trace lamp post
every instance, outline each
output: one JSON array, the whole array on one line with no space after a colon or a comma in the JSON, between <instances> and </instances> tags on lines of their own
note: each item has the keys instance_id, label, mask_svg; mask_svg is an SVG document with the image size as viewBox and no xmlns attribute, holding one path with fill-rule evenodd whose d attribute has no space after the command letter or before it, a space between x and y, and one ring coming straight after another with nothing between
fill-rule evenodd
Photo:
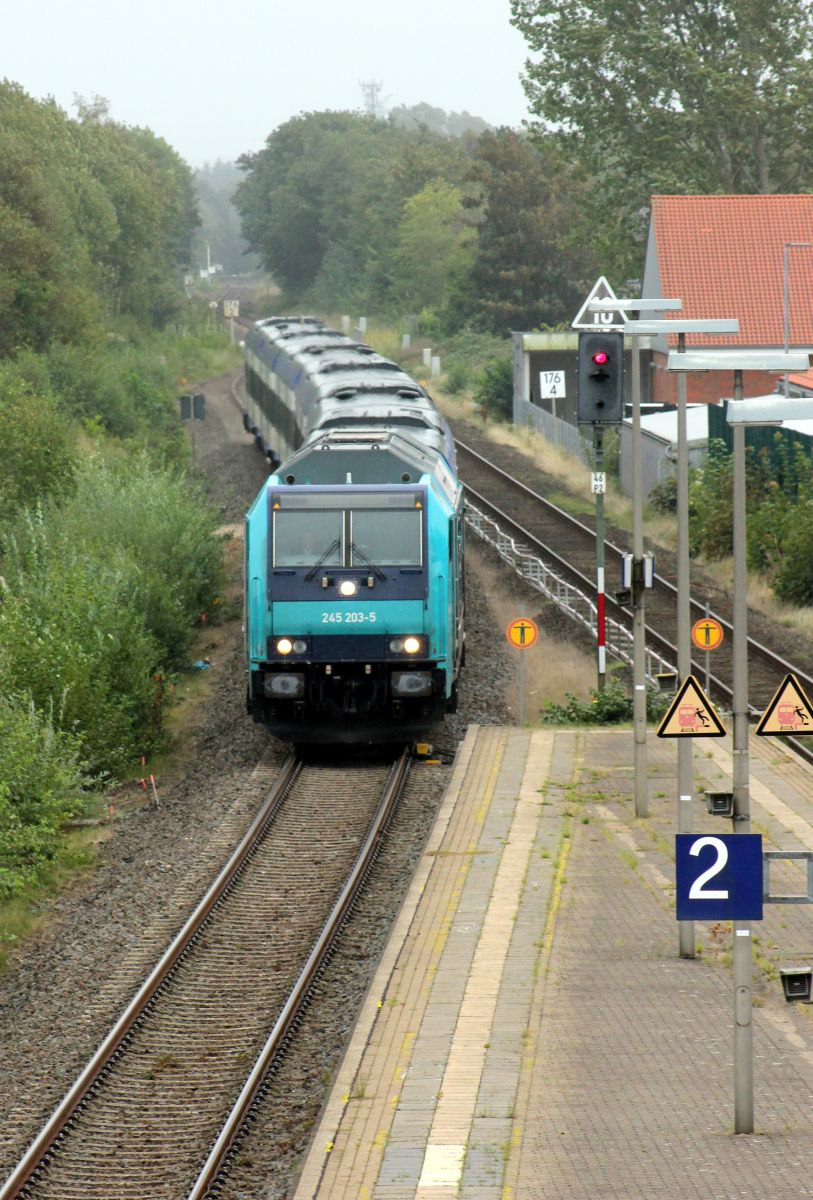
<instances>
[{"instance_id":1,"label":"lamp post","mask_svg":"<svg viewBox=\"0 0 813 1200\"><path fill-rule=\"evenodd\" d=\"M767 399L742 400L744 369L775 371L805 369L808 365L808 355L741 350L712 350L669 353L669 370L709 370L730 368L734 373L734 400L728 407L727 419L733 430L733 516L734 588L732 617L734 666L733 683L733 751L734 833L748 833L750 828L748 721L747 593L744 430L746 424L778 424L793 415L806 416L811 407L810 402ZM752 1133L754 1128L752 994L752 946L750 922L735 921L733 930L734 952L733 957L735 1029L734 1046L735 1099L735 1133Z\"/></svg>"},{"instance_id":2,"label":"lamp post","mask_svg":"<svg viewBox=\"0 0 813 1200\"><path fill-rule=\"evenodd\" d=\"M791 249L813 247L813 243L803 242L786 242L783 247L783 287L784 349L786 355L789 351L790 327L789 280L789 253ZM785 399L789 398L789 373L785 371L783 390Z\"/></svg>"}]
</instances>

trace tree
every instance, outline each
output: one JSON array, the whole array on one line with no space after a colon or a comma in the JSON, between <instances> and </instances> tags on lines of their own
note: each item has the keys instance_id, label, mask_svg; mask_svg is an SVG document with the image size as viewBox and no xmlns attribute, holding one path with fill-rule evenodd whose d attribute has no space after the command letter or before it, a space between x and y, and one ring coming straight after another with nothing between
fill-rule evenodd
<instances>
[{"instance_id":1,"label":"tree","mask_svg":"<svg viewBox=\"0 0 813 1200\"><path fill-rule=\"evenodd\" d=\"M496 333L505 334L514 329L532 329L542 324L556 324L572 317L585 290L585 279L596 269L589 242L579 241L574 219L581 206L582 187L576 173L567 166L550 138L537 149L522 135L505 128L483 134L478 142L470 174L478 194L469 203L478 219L478 242L469 282L473 320Z\"/></svg>"},{"instance_id":2,"label":"tree","mask_svg":"<svg viewBox=\"0 0 813 1200\"><path fill-rule=\"evenodd\" d=\"M247 175L236 192L235 203L242 216L243 233L265 267L293 300L329 308L340 304L372 306L383 312L401 304L393 234L403 218L404 203L437 177L457 186L464 179L467 160L461 140L436 135L424 127L412 132L363 114L344 112L318 112L295 117L271 133L263 150L239 161Z\"/></svg>"},{"instance_id":3,"label":"tree","mask_svg":"<svg viewBox=\"0 0 813 1200\"><path fill-rule=\"evenodd\" d=\"M512 22L524 36L534 57L528 64L524 87L543 128L560 130L563 143L594 175L596 210L612 233L641 236L650 193L705 194L791 192L810 189L813 172L806 150L813 133L813 63L809 51L813 29L813 10L807 0L694 0L686 5L660 0L643 5L627 0L512 0Z\"/></svg>"},{"instance_id":4,"label":"tree","mask_svg":"<svg viewBox=\"0 0 813 1200\"><path fill-rule=\"evenodd\" d=\"M394 282L394 290L406 307L415 311L425 308L443 309L453 288L464 277L472 262L476 232L467 221L460 190L442 179L433 179L420 191L406 201L401 221L396 231L394 260L398 273Z\"/></svg>"},{"instance_id":5,"label":"tree","mask_svg":"<svg viewBox=\"0 0 813 1200\"><path fill-rule=\"evenodd\" d=\"M398 105L389 112L389 119L394 125L407 130L417 130L423 128L444 136L458 137L468 133L478 135L492 127L486 121L463 110L462 112L447 112L440 108L422 102L413 106Z\"/></svg>"}]
</instances>

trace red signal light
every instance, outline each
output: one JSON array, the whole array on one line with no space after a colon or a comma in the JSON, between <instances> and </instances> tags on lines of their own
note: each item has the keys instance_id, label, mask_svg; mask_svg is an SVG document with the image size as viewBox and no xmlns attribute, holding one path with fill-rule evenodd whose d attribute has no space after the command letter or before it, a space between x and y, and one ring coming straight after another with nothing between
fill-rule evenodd
<instances>
[{"instance_id":1,"label":"red signal light","mask_svg":"<svg viewBox=\"0 0 813 1200\"><path fill-rule=\"evenodd\" d=\"M604 351L598 351L592 355L592 361L598 365L605 365L609 360L609 355Z\"/></svg>"}]
</instances>

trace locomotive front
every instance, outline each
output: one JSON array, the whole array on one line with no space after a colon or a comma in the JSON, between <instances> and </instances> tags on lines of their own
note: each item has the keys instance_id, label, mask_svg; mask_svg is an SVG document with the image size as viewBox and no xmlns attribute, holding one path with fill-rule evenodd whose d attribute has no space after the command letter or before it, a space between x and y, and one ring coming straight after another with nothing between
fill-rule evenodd
<instances>
[{"instance_id":1,"label":"locomotive front","mask_svg":"<svg viewBox=\"0 0 813 1200\"><path fill-rule=\"evenodd\" d=\"M265 724L279 737L301 743L357 743L409 739L423 732L454 705L455 642L458 578L455 530L462 519L453 498L426 476L419 484L289 486L272 476L249 514L247 525L247 647L249 663L248 705L254 720Z\"/></svg>"}]
</instances>

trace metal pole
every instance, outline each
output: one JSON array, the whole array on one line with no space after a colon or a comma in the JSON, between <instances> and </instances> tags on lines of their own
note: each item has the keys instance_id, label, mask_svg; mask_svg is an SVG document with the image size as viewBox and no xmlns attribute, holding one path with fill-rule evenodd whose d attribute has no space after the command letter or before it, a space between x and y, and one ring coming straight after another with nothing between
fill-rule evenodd
<instances>
[{"instance_id":1,"label":"metal pole","mask_svg":"<svg viewBox=\"0 0 813 1200\"><path fill-rule=\"evenodd\" d=\"M813 243L790 242L783 245L783 299L784 353L788 354L790 339L790 311L789 288L789 251L794 248L810 248ZM784 398L789 398L789 374L787 370L784 375L783 388Z\"/></svg>"},{"instance_id":2,"label":"metal pole","mask_svg":"<svg viewBox=\"0 0 813 1200\"><path fill-rule=\"evenodd\" d=\"M648 817L646 730L646 702L645 657L646 653L644 588L638 582L643 561L643 497L641 439L641 410L640 343L637 335L632 335L632 406L633 480L633 689L634 759L634 804L636 817Z\"/></svg>"},{"instance_id":3,"label":"metal pole","mask_svg":"<svg viewBox=\"0 0 813 1200\"><path fill-rule=\"evenodd\" d=\"M687 378L685 372L679 372L677 382L678 409L677 472L677 512L678 526L677 597L678 671L681 684L687 679L691 671L690 577L687 414ZM693 829L692 801L693 787L692 738L680 738L677 746L678 768L678 808L677 819L678 833L691 833ZM682 958L695 958L695 926L692 920L680 920L679 925L679 953ZM685 352L685 333L678 334L678 350Z\"/></svg>"},{"instance_id":4,"label":"metal pole","mask_svg":"<svg viewBox=\"0 0 813 1200\"><path fill-rule=\"evenodd\" d=\"M747 597L745 449L745 425L739 424L733 426L733 660L733 825L735 833L748 833L750 829L748 730ZM752 1133L754 1125L752 1000L752 954L750 925L734 921L733 934L733 959L735 1028L735 1133ZM742 371L737 369L734 373L734 400L741 400L743 393Z\"/></svg>"},{"instance_id":5,"label":"metal pole","mask_svg":"<svg viewBox=\"0 0 813 1200\"><path fill-rule=\"evenodd\" d=\"M750 926L746 923L734 922L733 939L735 1042L735 1134L753 1134L754 1126L752 993L752 951Z\"/></svg>"},{"instance_id":6,"label":"metal pole","mask_svg":"<svg viewBox=\"0 0 813 1200\"><path fill-rule=\"evenodd\" d=\"M783 248L783 309L784 331L784 352L788 354L789 344L789 245L786 243ZM786 370L784 376L783 389L785 399L789 397L789 374Z\"/></svg>"},{"instance_id":7,"label":"metal pole","mask_svg":"<svg viewBox=\"0 0 813 1200\"><path fill-rule=\"evenodd\" d=\"M597 596L597 690L603 691L606 681L606 617L605 594L605 537L604 494L600 486L595 497ZM595 473L599 476L604 475L604 430L594 424L593 429Z\"/></svg>"},{"instance_id":8,"label":"metal pole","mask_svg":"<svg viewBox=\"0 0 813 1200\"><path fill-rule=\"evenodd\" d=\"M519 660L519 725L524 727L525 719L525 696L526 688L525 651L518 648Z\"/></svg>"},{"instance_id":9,"label":"metal pole","mask_svg":"<svg viewBox=\"0 0 813 1200\"><path fill-rule=\"evenodd\" d=\"M743 424L734 424L733 429L733 607L732 615L733 633L733 787L734 799L733 810L734 832L748 832L750 823L748 722L747 605L746 518L745 449L745 430ZM734 400L741 400L743 391L742 371L737 369L734 373Z\"/></svg>"}]
</instances>

